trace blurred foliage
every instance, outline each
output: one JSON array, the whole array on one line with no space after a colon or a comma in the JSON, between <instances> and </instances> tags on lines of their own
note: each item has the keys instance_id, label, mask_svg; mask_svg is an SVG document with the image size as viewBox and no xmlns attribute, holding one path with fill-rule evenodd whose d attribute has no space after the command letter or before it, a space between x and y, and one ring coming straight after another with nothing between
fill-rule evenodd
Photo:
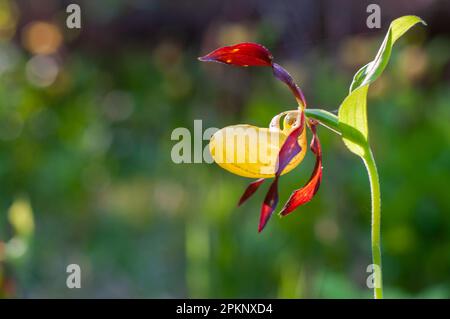
<instances>
[{"instance_id":1,"label":"blurred foliage","mask_svg":"<svg viewBox=\"0 0 450 319\"><path fill-rule=\"evenodd\" d=\"M266 127L272 116L294 105L289 92L262 69L241 70L197 63L196 57L221 44L245 40L262 42L272 49L279 62L289 69L302 86L310 105L335 110L347 93L353 72L372 58L384 32L351 29L343 38L328 40L324 34L315 33L315 41L306 43L298 38L309 30L283 24L279 16L260 13L259 17L240 15L225 6L213 11L217 2L175 6L158 2L131 1L133 8L118 0L105 7L93 1L80 2L84 11L82 32L64 29L64 7L60 2L44 1L49 7L33 6L31 1L0 1L0 295L6 297L271 297L364 298L372 296L365 284L370 256L370 203L366 173L358 158L348 153L340 138L320 128L324 154L324 177L318 197L289 217L271 220L264 233L257 235L257 220L264 190L243 207L236 208L237 201L249 180L232 175L211 164L174 164L170 158L172 130L178 127L193 129L193 119L203 119L203 129L241 122ZM432 32L435 21L419 8L417 12L398 12L397 17L406 13L422 15L431 27L415 31L400 42L385 73L369 92L370 134L380 173L382 193L382 227L385 297L450 298L450 201L447 185L450 178L449 33ZM283 178L280 185L280 202L307 179L314 160L310 154L300 168ZM66 288L66 265L74 263L82 266L82 289ZM306 1L295 10L316 13L318 8ZM153 29L140 30L133 23L151 24ZM171 27L145 17L162 17ZM290 4L279 2L280 9ZM362 8L361 22L367 13Z\"/></svg>"}]
</instances>

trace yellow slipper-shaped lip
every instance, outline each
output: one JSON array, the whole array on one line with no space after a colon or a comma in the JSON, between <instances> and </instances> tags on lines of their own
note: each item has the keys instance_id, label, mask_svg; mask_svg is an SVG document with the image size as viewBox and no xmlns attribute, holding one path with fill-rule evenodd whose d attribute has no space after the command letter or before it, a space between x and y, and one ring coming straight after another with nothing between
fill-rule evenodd
<instances>
[{"instance_id":1,"label":"yellow slipper-shaped lip","mask_svg":"<svg viewBox=\"0 0 450 319\"><path fill-rule=\"evenodd\" d=\"M240 176L252 178L267 178L274 177L275 175L279 151L287 137L294 127L289 124L292 119L292 114L288 114L285 118L283 130L279 127L278 122L282 116L289 112L284 112L273 119L269 128L262 128L250 125L244 124L229 126L221 129L214 134L210 141L209 147L213 159L218 165L232 173ZM282 175L287 173L297 166L303 159L305 155L307 147L306 130L304 129L298 138L298 142L302 149L283 170Z\"/></svg>"}]
</instances>

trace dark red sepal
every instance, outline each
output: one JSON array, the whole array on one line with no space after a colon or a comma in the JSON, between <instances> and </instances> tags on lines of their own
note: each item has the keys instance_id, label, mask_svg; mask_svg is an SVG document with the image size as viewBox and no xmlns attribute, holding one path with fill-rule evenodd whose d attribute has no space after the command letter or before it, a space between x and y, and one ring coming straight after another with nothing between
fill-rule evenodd
<instances>
[{"instance_id":1,"label":"dark red sepal","mask_svg":"<svg viewBox=\"0 0 450 319\"><path fill-rule=\"evenodd\" d=\"M312 174L309 180L305 186L300 189L294 191L281 211L279 215L285 216L292 212L298 207L310 201L318 191L321 182L322 176L322 155L320 141L317 135L316 128L317 123L313 122L310 126L311 130L313 133L313 138L310 147L313 152L316 156L316 161L314 169Z\"/></svg>"},{"instance_id":2,"label":"dark red sepal","mask_svg":"<svg viewBox=\"0 0 450 319\"><path fill-rule=\"evenodd\" d=\"M242 205L245 201L253 195L264 181L265 180L264 178L260 178L249 184L248 186L241 197L239 201L238 206Z\"/></svg>"},{"instance_id":3,"label":"dark red sepal","mask_svg":"<svg viewBox=\"0 0 450 319\"><path fill-rule=\"evenodd\" d=\"M238 66L272 66L272 62L273 58L269 50L263 46L259 44L253 43L241 43L235 45L222 47L215 50L208 54L204 56L199 58L200 61L209 62L218 62Z\"/></svg>"},{"instance_id":4,"label":"dark red sepal","mask_svg":"<svg viewBox=\"0 0 450 319\"><path fill-rule=\"evenodd\" d=\"M260 233L263 229L272 215L278 203L278 180L280 176L284 169L297 154L301 152L302 148L298 143L298 138L304 128L304 115L305 114L301 113L300 118L300 124L289 134L279 152L278 157L277 165L278 165L275 177L267 193L262 206L258 230Z\"/></svg>"}]
</instances>

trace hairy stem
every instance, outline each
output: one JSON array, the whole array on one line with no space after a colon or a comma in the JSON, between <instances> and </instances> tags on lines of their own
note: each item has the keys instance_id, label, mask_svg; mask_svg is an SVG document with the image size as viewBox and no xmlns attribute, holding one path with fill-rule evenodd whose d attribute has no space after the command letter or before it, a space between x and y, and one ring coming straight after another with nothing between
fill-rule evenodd
<instances>
[{"instance_id":1,"label":"hairy stem","mask_svg":"<svg viewBox=\"0 0 450 319\"><path fill-rule=\"evenodd\" d=\"M371 244L373 265L374 277L374 298L379 299L383 298L382 285L381 243L381 232L380 228L381 218L381 204L379 178L375 161L371 150L365 137L361 136L359 132L353 128L345 125L339 122L338 117L331 113L320 109L305 109L305 115L310 118L316 119L323 125L361 146L365 148L365 153L362 157L368 173L371 191L371 208L372 212L371 221Z\"/></svg>"},{"instance_id":2,"label":"hairy stem","mask_svg":"<svg viewBox=\"0 0 450 319\"><path fill-rule=\"evenodd\" d=\"M372 211L371 224L371 238L372 258L374 266L374 299L383 299L382 280L381 248L381 232L380 228L381 218L381 207L380 188L378 172L371 149L367 146L366 155L362 158L367 169L371 191L371 200L372 204L371 207Z\"/></svg>"}]
</instances>

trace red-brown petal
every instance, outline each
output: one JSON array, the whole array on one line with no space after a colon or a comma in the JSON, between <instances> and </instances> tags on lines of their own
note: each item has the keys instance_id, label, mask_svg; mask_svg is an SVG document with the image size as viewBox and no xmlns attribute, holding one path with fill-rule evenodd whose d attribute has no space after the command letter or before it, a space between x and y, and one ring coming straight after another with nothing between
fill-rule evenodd
<instances>
[{"instance_id":1,"label":"red-brown petal","mask_svg":"<svg viewBox=\"0 0 450 319\"><path fill-rule=\"evenodd\" d=\"M279 215L285 216L292 212L298 207L310 201L318 191L321 182L322 174L322 155L320 141L317 135L316 130L316 123L310 126L313 133L313 137L310 148L316 155L316 161L314 169L312 174L309 180L305 186L293 192L281 211Z\"/></svg>"},{"instance_id":2,"label":"red-brown petal","mask_svg":"<svg viewBox=\"0 0 450 319\"><path fill-rule=\"evenodd\" d=\"M284 142L279 152L278 157L277 168L276 175L281 175L281 174L285 168L297 154L301 152L302 148L298 143L298 138L303 131L304 127L304 113L302 112L300 116L300 122L299 126L290 133Z\"/></svg>"},{"instance_id":3,"label":"red-brown petal","mask_svg":"<svg viewBox=\"0 0 450 319\"><path fill-rule=\"evenodd\" d=\"M209 62L219 62L232 65L239 66L271 66L273 57L269 50L263 46L259 44L253 43L241 43L235 45L222 47L215 50L208 54L204 56L199 58L200 61Z\"/></svg>"},{"instance_id":4,"label":"red-brown petal","mask_svg":"<svg viewBox=\"0 0 450 319\"><path fill-rule=\"evenodd\" d=\"M279 176L277 175L274 179L267 193L262 206L261 211L259 224L258 228L258 232L261 232L264 228L271 216L277 205L278 201L278 180Z\"/></svg>"},{"instance_id":5,"label":"red-brown petal","mask_svg":"<svg viewBox=\"0 0 450 319\"><path fill-rule=\"evenodd\" d=\"M295 129L291 132L283 144L279 152L278 159L278 165L275 177L267 193L262 206L258 231L261 232L264 228L268 221L272 215L278 203L278 181L279 177L285 168L289 163L297 154L301 152L301 148L298 142L298 138L304 128L304 115L303 112L300 116L300 125Z\"/></svg>"},{"instance_id":6,"label":"red-brown petal","mask_svg":"<svg viewBox=\"0 0 450 319\"><path fill-rule=\"evenodd\" d=\"M242 205L246 200L252 196L264 181L266 179L262 178L260 179L258 179L248 185L248 186L241 197L239 201L238 206Z\"/></svg>"}]
</instances>

